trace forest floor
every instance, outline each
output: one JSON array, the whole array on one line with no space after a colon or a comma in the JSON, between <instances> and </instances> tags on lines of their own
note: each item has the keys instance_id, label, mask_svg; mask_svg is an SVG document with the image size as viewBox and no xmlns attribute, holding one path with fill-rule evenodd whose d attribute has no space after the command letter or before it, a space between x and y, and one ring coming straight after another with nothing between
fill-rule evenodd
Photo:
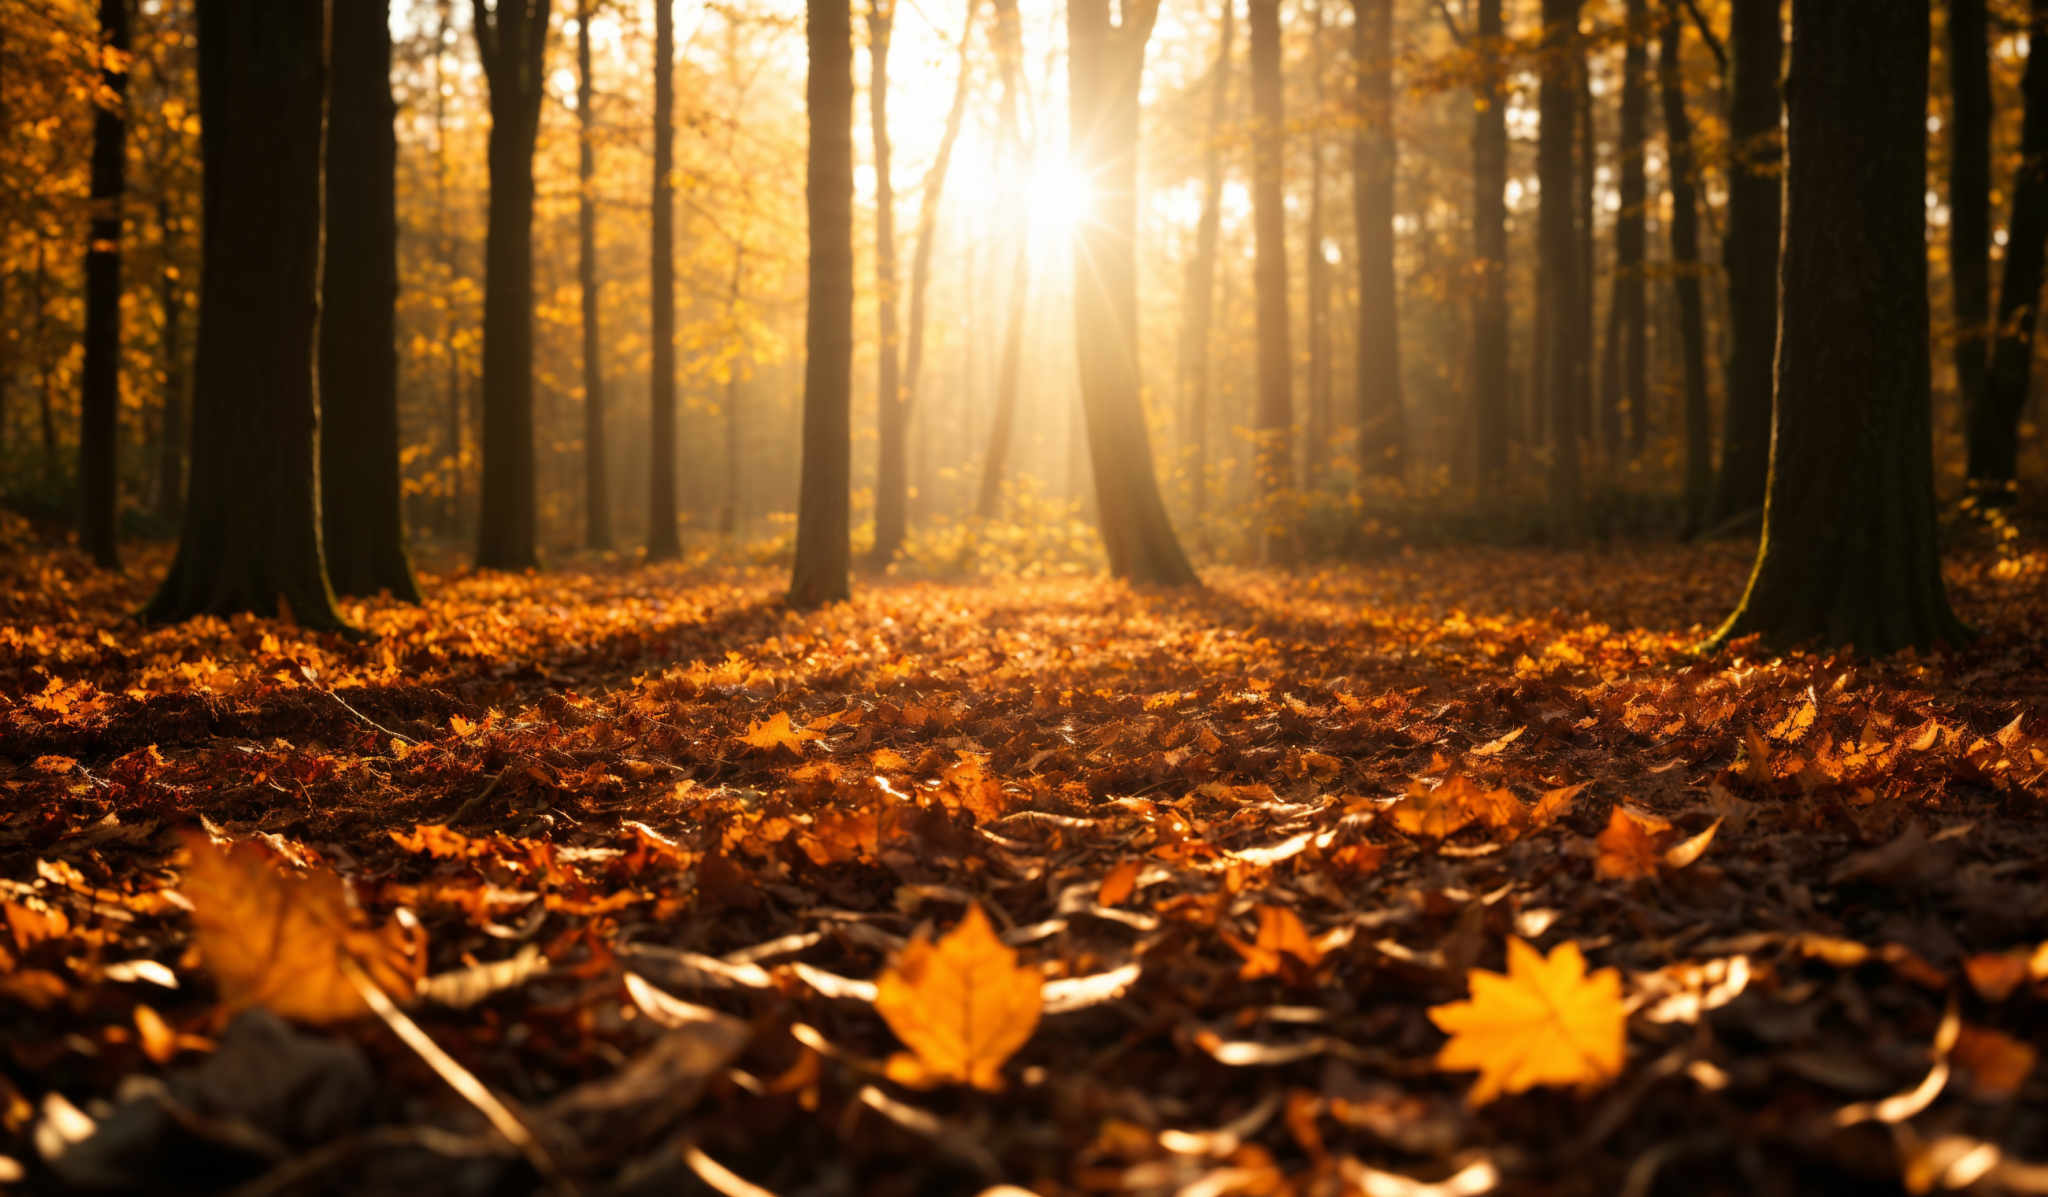
<instances>
[{"instance_id":1,"label":"forest floor","mask_svg":"<svg viewBox=\"0 0 2048 1197\"><path fill-rule=\"evenodd\" d=\"M852 602L805 616L779 606L780 574L596 565L530 577L431 574L427 605L350 604L360 643L250 619L149 629L128 621L163 562L144 552L122 577L40 549L0 557L0 1188L269 1193L910 1193L1469 1194L2048 1192L2048 807L2048 553L1962 551L1948 569L1959 610L1985 634L1960 652L1880 661L1691 650L1738 596L1751 551L1736 546L1402 552L1370 565L1288 574L1212 569L1200 594L1137 594L1096 579L861 583ZM971 989L921 1031L877 1003L976 907L1034 976L1019 998L991 944ZM1498 1053L1481 1083L1438 1060L1459 1004L1486 995ZM1520 939L1557 970L1520 1015L1495 981ZM973 1086L934 1082L947 1019L959 1014ZM1627 1035L1618 1076L1576 1039L1612 1009ZM1517 1092L1506 1055L1559 1064L1566 1087ZM472 1075L510 1107L499 1133L454 1087ZM370 976L406 1011L365 1012ZM265 998L307 1018L230 1013ZM328 905L327 876L344 878L353 906ZM1567 944L1599 972L1580 985Z\"/></svg>"}]
</instances>

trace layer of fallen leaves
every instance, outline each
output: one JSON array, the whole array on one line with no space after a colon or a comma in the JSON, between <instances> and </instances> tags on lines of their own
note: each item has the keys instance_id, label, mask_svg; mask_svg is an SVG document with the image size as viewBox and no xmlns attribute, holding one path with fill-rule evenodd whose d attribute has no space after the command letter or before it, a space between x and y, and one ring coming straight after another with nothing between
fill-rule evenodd
<instances>
[{"instance_id":1,"label":"layer of fallen leaves","mask_svg":"<svg viewBox=\"0 0 2048 1197\"><path fill-rule=\"evenodd\" d=\"M776 604L777 576L601 566L536 576L434 576L427 606L353 605L360 643L245 619L149 630L124 620L143 587L28 551L0 560L0 1185L334 1192L670 1191L1157 1193L2048 1191L2048 1081L2037 1074L2047 996L2048 572L2037 554L1958 564L1951 578L1984 639L1958 654L1877 662L1688 651L1741 586L1744 553L1716 548L1603 553L1439 552L1313 575L1219 574L1202 595L1136 595L1106 583L870 584L850 605L799 616Z\"/></svg>"}]
</instances>

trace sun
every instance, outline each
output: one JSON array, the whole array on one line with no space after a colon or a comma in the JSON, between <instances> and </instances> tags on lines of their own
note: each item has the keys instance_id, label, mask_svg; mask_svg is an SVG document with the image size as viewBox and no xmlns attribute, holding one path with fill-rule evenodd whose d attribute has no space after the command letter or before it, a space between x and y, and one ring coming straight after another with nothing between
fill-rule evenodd
<instances>
[{"instance_id":1,"label":"sun","mask_svg":"<svg viewBox=\"0 0 2048 1197\"><path fill-rule=\"evenodd\" d=\"M1026 196L1034 231L1055 237L1064 237L1091 218L1094 202L1093 186L1086 173L1063 157L1039 163L1028 182Z\"/></svg>"}]
</instances>

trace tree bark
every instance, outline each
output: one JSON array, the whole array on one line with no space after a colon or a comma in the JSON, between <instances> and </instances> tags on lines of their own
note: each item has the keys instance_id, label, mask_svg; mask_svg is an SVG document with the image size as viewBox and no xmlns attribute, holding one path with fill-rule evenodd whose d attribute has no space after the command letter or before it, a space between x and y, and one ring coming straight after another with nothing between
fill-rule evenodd
<instances>
[{"instance_id":1,"label":"tree bark","mask_svg":"<svg viewBox=\"0 0 2048 1197\"><path fill-rule=\"evenodd\" d=\"M906 524L907 472L898 303L900 294L891 143L888 116L889 73L888 67L895 0L871 0L867 16L869 32L869 116L876 181L875 274L877 326L877 479L873 559L884 566L900 545ZM887 556L882 552L885 541L890 542Z\"/></svg>"},{"instance_id":2,"label":"tree bark","mask_svg":"<svg viewBox=\"0 0 2048 1197\"><path fill-rule=\"evenodd\" d=\"M319 511L315 337L319 301L324 3L320 0L197 0L203 194L203 257L192 448L193 476L177 556L144 616L162 622L203 614L287 615L303 627L343 629L324 568Z\"/></svg>"},{"instance_id":3,"label":"tree bark","mask_svg":"<svg viewBox=\"0 0 2048 1197\"><path fill-rule=\"evenodd\" d=\"M551 0L472 0L475 34L490 93L491 125L488 147L490 187L486 241L482 391L483 427L477 565L486 569L522 570L538 566L533 376L533 259L531 230L534 205L533 154L544 87L544 66Z\"/></svg>"},{"instance_id":4,"label":"tree bark","mask_svg":"<svg viewBox=\"0 0 2048 1197\"><path fill-rule=\"evenodd\" d=\"M1029 197L1019 188L1011 202L1005 222L1014 241L1009 292L1006 301L996 403L977 497L976 514L979 519L992 520L1001 515L1001 485L1012 442L1021 383L1022 350L1030 271L1029 242ZM1028 169L1030 161L1020 115L1022 49L1020 20L1016 0L993 0L993 34L1002 86L1002 139L1011 169L1020 178Z\"/></svg>"},{"instance_id":5,"label":"tree bark","mask_svg":"<svg viewBox=\"0 0 2048 1197\"><path fill-rule=\"evenodd\" d=\"M1189 266L1182 366L1187 375L1186 417L1192 449L1192 513L1198 527L1207 510L1208 431L1213 385L1211 330L1214 320L1223 168L1223 137L1228 108L1236 0L1222 0L1218 52L1211 83L1210 107L1203 159L1204 184L1203 203L1197 223L1195 252Z\"/></svg>"},{"instance_id":6,"label":"tree bark","mask_svg":"<svg viewBox=\"0 0 2048 1197\"><path fill-rule=\"evenodd\" d=\"M594 89L589 24L594 8L593 0L578 0L577 20L578 28L578 261L581 314L585 468L585 544L594 551L612 548L606 433L606 405L596 260L595 158L593 112Z\"/></svg>"},{"instance_id":7,"label":"tree bark","mask_svg":"<svg viewBox=\"0 0 2048 1197\"><path fill-rule=\"evenodd\" d=\"M1554 534L1561 540L1577 539L1584 523L1578 418L1585 386L1585 365L1573 342L1573 313L1578 309L1580 288L1575 230L1575 141L1580 0L1543 0L1542 54L1540 72L1538 170L1540 283L1545 367L1544 404L1551 422L1550 506Z\"/></svg>"},{"instance_id":8,"label":"tree bark","mask_svg":"<svg viewBox=\"0 0 2048 1197\"><path fill-rule=\"evenodd\" d=\"M126 100L130 73L125 58L130 48L129 0L99 0L100 94L96 96L90 178L91 209L85 265L85 315L79 451L79 545L103 568L118 568L118 457L121 339L121 252L127 135Z\"/></svg>"},{"instance_id":9,"label":"tree bark","mask_svg":"<svg viewBox=\"0 0 2048 1197\"><path fill-rule=\"evenodd\" d=\"M1672 209L1670 253L1683 359L1684 529L1687 535L1699 528L1712 494L1711 435L1698 231L1697 169L1692 144L1692 126L1686 106L1681 59L1686 18L1678 0L1667 0L1666 17L1661 30L1658 72L1666 130L1667 161Z\"/></svg>"},{"instance_id":10,"label":"tree bark","mask_svg":"<svg viewBox=\"0 0 2048 1197\"><path fill-rule=\"evenodd\" d=\"M674 0L655 0L654 141L651 234L651 334L649 510L646 549L647 560L671 560L681 555L678 519L676 468L675 244L674 147Z\"/></svg>"},{"instance_id":11,"label":"tree bark","mask_svg":"<svg viewBox=\"0 0 2048 1197\"><path fill-rule=\"evenodd\" d=\"M156 478L155 508L159 518L171 524L182 516L185 485L187 382L183 359L182 331L184 314L182 286L173 253L175 228L168 197L158 197L157 220L162 260L158 283L158 297L162 334L160 347L163 361L164 385Z\"/></svg>"},{"instance_id":12,"label":"tree bark","mask_svg":"<svg viewBox=\"0 0 2048 1197\"><path fill-rule=\"evenodd\" d=\"M1646 216L1645 146L1647 138L1647 40L1649 36L1648 0L1627 0L1626 35L1621 87L1617 185L1619 202L1614 231L1616 257L1609 306L1609 341L1603 352L1604 376L1601 388L1600 419L1601 443L1611 457L1639 455L1646 426L1643 416L1647 399ZM1774 279L1771 307L1775 314Z\"/></svg>"},{"instance_id":13,"label":"tree bark","mask_svg":"<svg viewBox=\"0 0 2048 1197\"><path fill-rule=\"evenodd\" d=\"M355 0L335 7L330 19L329 80L325 182L325 242L318 349L321 420L320 454L323 540L330 583L338 595L372 595L384 590L402 601L418 602L419 594L405 550L399 470L398 373L395 306L399 287L396 200L396 107L390 90L391 50L387 1Z\"/></svg>"},{"instance_id":14,"label":"tree bark","mask_svg":"<svg viewBox=\"0 0 2048 1197\"><path fill-rule=\"evenodd\" d=\"M794 562L788 603L801 610L848 598L850 557L850 409L853 289L852 23L849 0L806 0L808 67L806 99L810 133L807 166L807 203L810 234L801 476Z\"/></svg>"},{"instance_id":15,"label":"tree bark","mask_svg":"<svg viewBox=\"0 0 2048 1197\"><path fill-rule=\"evenodd\" d=\"M1111 22L1108 0L1068 0L1070 156L1094 182L1095 217L1075 230L1075 340L1099 528L1112 575L1142 585L1198 585L1196 574L1171 525L1161 499L1142 405L1135 261L1139 92L1146 45L1157 17L1158 0L1126 0L1119 21Z\"/></svg>"},{"instance_id":16,"label":"tree bark","mask_svg":"<svg viewBox=\"0 0 2048 1197\"><path fill-rule=\"evenodd\" d=\"M1575 55L1577 140L1574 221L1577 255L1578 301L1570 314L1573 352L1580 363L1580 384L1574 392L1580 408L1574 413L1574 423L1583 447L1590 446L1595 432L1593 363L1598 360L1595 314L1598 310L1597 239L1596 199L1599 149L1591 81L1596 44L1589 39L1583 50Z\"/></svg>"},{"instance_id":17,"label":"tree bark","mask_svg":"<svg viewBox=\"0 0 2048 1197\"><path fill-rule=\"evenodd\" d=\"M1949 216L1949 265L1955 323L1954 358L1959 396L1966 416L1984 402L1989 354L1991 213L1990 208L1992 97L1986 0L1947 0L1947 36L1950 89L1948 198Z\"/></svg>"},{"instance_id":18,"label":"tree bark","mask_svg":"<svg viewBox=\"0 0 2048 1197\"><path fill-rule=\"evenodd\" d=\"M1993 505L2009 502L2016 492L2019 424L2029 390L2048 236L2048 52L2048 0L2031 0L2029 23L2029 57L2023 80L2024 107L2020 167L2014 179L1996 328L1984 401L1970 417L1969 476L1979 500Z\"/></svg>"},{"instance_id":19,"label":"tree bark","mask_svg":"<svg viewBox=\"0 0 2048 1197\"><path fill-rule=\"evenodd\" d=\"M1722 456L1707 526L1715 526L1761 508L1767 475L1777 329L1778 261L1781 234L1782 106L1779 83L1783 47L1779 0L1733 0L1729 40L1729 137L1727 231L1724 247L1730 327Z\"/></svg>"},{"instance_id":20,"label":"tree bark","mask_svg":"<svg viewBox=\"0 0 2048 1197\"><path fill-rule=\"evenodd\" d=\"M1774 649L1807 643L1879 653L1960 641L1967 634L1949 608L1938 561L1931 453L1929 320L1924 210L1929 29L1928 1L1794 0L1791 68L1787 83L1788 153L1781 331L1772 455L1761 547L1746 595L1715 640L1758 634Z\"/></svg>"},{"instance_id":21,"label":"tree bark","mask_svg":"<svg viewBox=\"0 0 2048 1197\"><path fill-rule=\"evenodd\" d=\"M1291 535L1282 501L1292 488L1291 422L1292 343L1289 326L1284 197L1287 142L1281 82L1279 0L1247 0L1254 121L1252 198L1254 231L1258 391L1254 422L1254 465L1264 527L1263 552L1268 562L1289 558Z\"/></svg>"},{"instance_id":22,"label":"tree bark","mask_svg":"<svg viewBox=\"0 0 2048 1197\"><path fill-rule=\"evenodd\" d=\"M1307 339L1307 388L1304 457L1304 480L1309 489L1318 486L1326 475L1334 426L1330 265L1325 253L1326 232L1324 139L1321 128L1328 112L1322 0L1310 0L1311 67L1314 111L1305 131L1308 140L1310 180L1304 260L1306 288Z\"/></svg>"},{"instance_id":23,"label":"tree bark","mask_svg":"<svg viewBox=\"0 0 2048 1197\"><path fill-rule=\"evenodd\" d=\"M1477 490L1482 498L1498 498L1507 474L1509 437L1513 416L1509 356L1509 311L1506 293L1507 236L1505 191L1508 152L1502 0L1478 0L1474 42L1478 60L1473 137L1473 217L1474 257L1479 273L1479 287L1474 306L1474 404Z\"/></svg>"},{"instance_id":24,"label":"tree bark","mask_svg":"<svg viewBox=\"0 0 2048 1197\"><path fill-rule=\"evenodd\" d=\"M1407 441L1399 331L1398 294L1394 260L1397 149L1393 127L1394 99L1392 69L1394 54L1392 0L1353 0L1353 51L1356 68L1359 120L1353 143L1354 217L1358 227L1360 287L1358 393L1360 427L1359 456L1362 476L1402 477L1406 471Z\"/></svg>"}]
</instances>

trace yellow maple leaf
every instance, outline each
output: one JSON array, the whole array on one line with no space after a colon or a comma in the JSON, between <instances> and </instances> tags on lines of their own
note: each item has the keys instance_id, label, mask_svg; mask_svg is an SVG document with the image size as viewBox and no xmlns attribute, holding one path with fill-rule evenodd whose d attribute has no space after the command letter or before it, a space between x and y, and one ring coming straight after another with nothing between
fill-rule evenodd
<instances>
[{"instance_id":1,"label":"yellow maple leaf","mask_svg":"<svg viewBox=\"0 0 2048 1197\"><path fill-rule=\"evenodd\" d=\"M1451 1038L1440 1051L1435 1064L1443 1071L1476 1071L1480 1074L1467 1097L1473 1106L1541 1085L1595 1088L1619 1076L1626 1050L1626 1013L1622 1003L1619 973L1610 968L1586 974L1584 957L1575 942L1562 942L1547 959L1520 938L1508 939L1506 975L1477 969L1469 971L1470 998L1431 1008L1430 1019Z\"/></svg>"},{"instance_id":2,"label":"yellow maple leaf","mask_svg":"<svg viewBox=\"0 0 2048 1197\"><path fill-rule=\"evenodd\" d=\"M879 979L875 1007L900 1040L913 1050L914 1060L896 1057L888 1071L901 1080L967 1083L989 1091L1002 1087L1001 1065L1030 1039L1042 1011L1042 982L1036 969L1018 965L1014 950L1000 941L980 907L971 905L961 923L935 943L922 933L912 939Z\"/></svg>"},{"instance_id":3,"label":"yellow maple leaf","mask_svg":"<svg viewBox=\"0 0 2048 1197\"><path fill-rule=\"evenodd\" d=\"M1408 835L1444 839L1473 822L1479 816L1470 799L1469 784L1456 777L1433 789L1425 789L1420 782L1411 784L1408 792L1388 813L1395 826Z\"/></svg>"},{"instance_id":4,"label":"yellow maple leaf","mask_svg":"<svg viewBox=\"0 0 2048 1197\"><path fill-rule=\"evenodd\" d=\"M810 729L794 726L787 712L779 712L767 721L750 721L748 730L741 738L745 744L767 752L779 747L797 755L802 755L804 742L821 738L819 733Z\"/></svg>"},{"instance_id":5,"label":"yellow maple leaf","mask_svg":"<svg viewBox=\"0 0 2048 1197\"><path fill-rule=\"evenodd\" d=\"M208 969L215 978L223 1013L260 1005L281 1016L318 1024L365 1015L370 1010L350 972L352 966L360 975L402 1000L410 995L418 974L394 933L364 929L352 915L340 877L323 869L297 874L278 868L266 852L246 842L218 848L206 835L194 833L184 838L188 862L179 889L193 905L194 937Z\"/></svg>"}]
</instances>

